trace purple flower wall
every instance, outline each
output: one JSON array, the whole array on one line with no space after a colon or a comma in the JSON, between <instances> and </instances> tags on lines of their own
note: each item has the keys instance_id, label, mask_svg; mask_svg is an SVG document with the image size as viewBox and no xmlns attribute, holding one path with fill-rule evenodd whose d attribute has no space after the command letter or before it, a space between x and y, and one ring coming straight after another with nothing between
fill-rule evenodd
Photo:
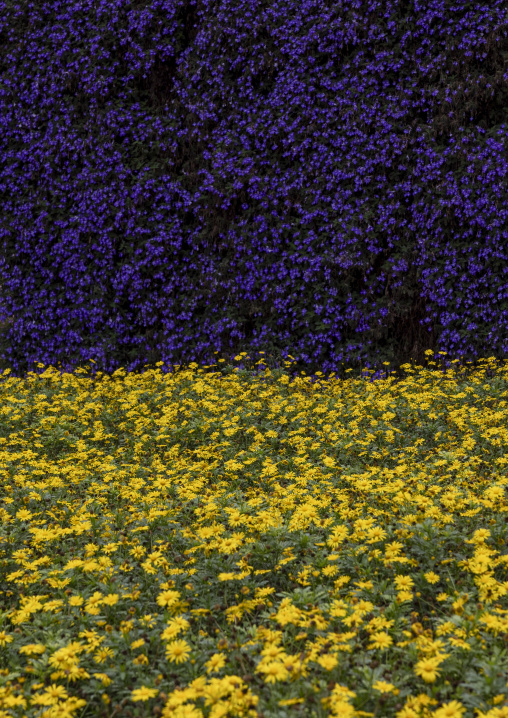
<instances>
[{"instance_id":1,"label":"purple flower wall","mask_svg":"<svg viewBox=\"0 0 508 718\"><path fill-rule=\"evenodd\" d=\"M270 350L295 357L309 368L337 372L344 361L380 362L431 347L458 357L504 356L508 349L507 213L508 9L503 1L350 2L247 0L169 0L26 3L19 0L0 0L0 247L0 322L13 319L0 341L0 357L21 373L38 361L68 369L93 358L96 369L110 372L123 365L129 372L154 361L211 363L218 352Z\"/></svg>"}]
</instances>

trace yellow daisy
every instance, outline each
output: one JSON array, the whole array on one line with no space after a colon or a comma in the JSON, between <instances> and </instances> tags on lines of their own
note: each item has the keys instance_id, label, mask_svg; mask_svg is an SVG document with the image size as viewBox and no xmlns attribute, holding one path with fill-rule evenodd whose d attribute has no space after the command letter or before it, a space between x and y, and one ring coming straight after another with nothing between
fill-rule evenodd
<instances>
[{"instance_id":1,"label":"yellow daisy","mask_svg":"<svg viewBox=\"0 0 508 718\"><path fill-rule=\"evenodd\" d=\"M6 631L0 631L0 647L4 647L7 643L11 643L13 641L13 637L5 632Z\"/></svg>"},{"instance_id":2,"label":"yellow daisy","mask_svg":"<svg viewBox=\"0 0 508 718\"><path fill-rule=\"evenodd\" d=\"M55 705L60 701L68 698L68 694L64 686L52 684L40 695L32 696L32 704L47 706L51 706Z\"/></svg>"},{"instance_id":3,"label":"yellow daisy","mask_svg":"<svg viewBox=\"0 0 508 718\"><path fill-rule=\"evenodd\" d=\"M432 572L425 573L424 576L427 581L432 584L439 582L440 578L437 574L431 571Z\"/></svg>"},{"instance_id":4,"label":"yellow daisy","mask_svg":"<svg viewBox=\"0 0 508 718\"><path fill-rule=\"evenodd\" d=\"M387 648L393 644L393 639L388 633L383 631L379 631L371 635L371 642L368 648L371 649L380 649L382 650Z\"/></svg>"},{"instance_id":5,"label":"yellow daisy","mask_svg":"<svg viewBox=\"0 0 508 718\"><path fill-rule=\"evenodd\" d=\"M131 700L136 702L137 701L146 701L158 695L158 690L153 688L149 688L142 685L141 687L132 691L131 696Z\"/></svg>"},{"instance_id":6,"label":"yellow daisy","mask_svg":"<svg viewBox=\"0 0 508 718\"><path fill-rule=\"evenodd\" d=\"M28 644L21 647L18 652L24 654L29 655L40 654L44 653L46 649L43 644Z\"/></svg>"},{"instance_id":7,"label":"yellow daisy","mask_svg":"<svg viewBox=\"0 0 508 718\"><path fill-rule=\"evenodd\" d=\"M432 658L426 658L417 662L414 669L415 673L422 678L427 682L434 682L439 674L438 663Z\"/></svg>"},{"instance_id":8,"label":"yellow daisy","mask_svg":"<svg viewBox=\"0 0 508 718\"><path fill-rule=\"evenodd\" d=\"M330 671L337 666L338 662L337 658L334 655L327 654L317 658L317 663L326 670Z\"/></svg>"},{"instance_id":9,"label":"yellow daisy","mask_svg":"<svg viewBox=\"0 0 508 718\"><path fill-rule=\"evenodd\" d=\"M185 662L188 658L191 650L189 644L184 640L180 640L178 641L174 641L166 645L166 656L170 662L181 663Z\"/></svg>"},{"instance_id":10,"label":"yellow daisy","mask_svg":"<svg viewBox=\"0 0 508 718\"><path fill-rule=\"evenodd\" d=\"M379 691L382 693L394 693L396 696L399 692L398 690L393 684L383 681L376 681L373 685L374 689Z\"/></svg>"},{"instance_id":11,"label":"yellow daisy","mask_svg":"<svg viewBox=\"0 0 508 718\"><path fill-rule=\"evenodd\" d=\"M221 653L214 653L211 657L205 664L206 669L207 673L215 672L218 671L225 666L225 655Z\"/></svg>"},{"instance_id":12,"label":"yellow daisy","mask_svg":"<svg viewBox=\"0 0 508 718\"><path fill-rule=\"evenodd\" d=\"M257 671L264 673L265 677L265 682L270 683L274 682L287 680L289 674L283 663L275 661L258 667Z\"/></svg>"},{"instance_id":13,"label":"yellow daisy","mask_svg":"<svg viewBox=\"0 0 508 718\"><path fill-rule=\"evenodd\" d=\"M461 718L466 709L461 703L453 699L451 702L445 704L440 708L432 713L433 718Z\"/></svg>"}]
</instances>

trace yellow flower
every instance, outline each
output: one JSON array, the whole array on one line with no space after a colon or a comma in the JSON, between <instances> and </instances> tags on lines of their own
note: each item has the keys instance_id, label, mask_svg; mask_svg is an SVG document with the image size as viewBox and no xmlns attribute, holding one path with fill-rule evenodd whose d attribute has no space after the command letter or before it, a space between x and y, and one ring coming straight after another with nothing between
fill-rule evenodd
<instances>
[{"instance_id":1,"label":"yellow flower","mask_svg":"<svg viewBox=\"0 0 508 718\"><path fill-rule=\"evenodd\" d=\"M330 654L326 654L317 658L317 663L325 669L329 671L336 667L338 663L338 661L336 657Z\"/></svg>"},{"instance_id":2,"label":"yellow flower","mask_svg":"<svg viewBox=\"0 0 508 718\"><path fill-rule=\"evenodd\" d=\"M431 571L432 572L425 573L424 576L429 583L434 584L438 582L439 582L440 578L437 574Z\"/></svg>"},{"instance_id":3,"label":"yellow flower","mask_svg":"<svg viewBox=\"0 0 508 718\"><path fill-rule=\"evenodd\" d=\"M176 637L181 630L181 628L177 625L170 625L166 628L165 628L161 635L161 639L166 640L171 640Z\"/></svg>"},{"instance_id":4,"label":"yellow flower","mask_svg":"<svg viewBox=\"0 0 508 718\"><path fill-rule=\"evenodd\" d=\"M378 542L386 538L386 531L380 527L375 527L370 529L368 533L368 538L367 543L369 544L373 543Z\"/></svg>"},{"instance_id":5,"label":"yellow flower","mask_svg":"<svg viewBox=\"0 0 508 718\"><path fill-rule=\"evenodd\" d=\"M349 533L349 529L345 526L337 526L333 528L327 541L327 545L333 549L337 549L341 544L347 537Z\"/></svg>"},{"instance_id":6,"label":"yellow flower","mask_svg":"<svg viewBox=\"0 0 508 718\"><path fill-rule=\"evenodd\" d=\"M166 706L162 714L163 718L203 718L203 714L201 710L197 707L191 704L185 703L173 708ZM221 715L218 712L217 715Z\"/></svg>"},{"instance_id":7,"label":"yellow flower","mask_svg":"<svg viewBox=\"0 0 508 718\"><path fill-rule=\"evenodd\" d=\"M102 663L114 655L114 651L108 647L99 649L94 655L94 661L99 664Z\"/></svg>"},{"instance_id":8,"label":"yellow flower","mask_svg":"<svg viewBox=\"0 0 508 718\"><path fill-rule=\"evenodd\" d=\"M19 649L19 653L29 655L40 654L44 653L46 649L43 644L28 644L23 646Z\"/></svg>"},{"instance_id":9,"label":"yellow flower","mask_svg":"<svg viewBox=\"0 0 508 718\"><path fill-rule=\"evenodd\" d=\"M184 631L188 629L190 625L188 621L182 617L179 616L168 622L167 626L161 634L161 638L164 640L170 640L176 636L179 632Z\"/></svg>"},{"instance_id":10,"label":"yellow flower","mask_svg":"<svg viewBox=\"0 0 508 718\"><path fill-rule=\"evenodd\" d=\"M102 603L106 605L112 606L116 604L117 603L119 599L119 595L117 594L109 594L103 598Z\"/></svg>"},{"instance_id":11,"label":"yellow flower","mask_svg":"<svg viewBox=\"0 0 508 718\"><path fill-rule=\"evenodd\" d=\"M434 658L426 658L417 662L414 669L416 675L422 677L424 681L429 682L434 682L439 674L438 663Z\"/></svg>"},{"instance_id":12,"label":"yellow flower","mask_svg":"<svg viewBox=\"0 0 508 718\"><path fill-rule=\"evenodd\" d=\"M133 650L144 645L145 645L145 640L142 638L141 638L137 640L133 642L132 642L130 646Z\"/></svg>"},{"instance_id":13,"label":"yellow flower","mask_svg":"<svg viewBox=\"0 0 508 718\"><path fill-rule=\"evenodd\" d=\"M399 555L403 548L403 544L400 542L394 541L396 542L391 542L385 545L385 555L388 560L393 558Z\"/></svg>"},{"instance_id":14,"label":"yellow flower","mask_svg":"<svg viewBox=\"0 0 508 718\"><path fill-rule=\"evenodd\" d=\"M32 697L32 704L47 706L56 705L59 700L64 700L68 698L68 694L64 686L52 684L51 686L47 688L45 692L40 695Z\"/></svg>"},{"instance_id":15,"label":"yellow flower","mask_svg":"<svg viewBox=\"0 0 508 718\"><path fill-rule=\"evenodd\" d=\"M393 644L393 639L387 632L381 631L371 635L371 643L368 648L370 649L385 649Z\"/></svg>"},{"instance_id":16,"label":"yellow flower","mask_svg":"<svg viewBox=\"0 0 508 718\"><path fill-rule=\"evenodd\" d=\"M70 606L79 606L83 605L84 601L84 599L80 596L71 596L68 602Z\"/></svg>"},{"instance_id":17,"label":"yellow flower","mask_svg":"<svg viewBox=\"0 0 508 718\"><path fill-rule=\"evenodd\" d=\"M129 551L130 555L134 556L134 558L138 559L142 558L145 554L146 553L146 549L142 546L138 545Z\"/></svg>"},{"instance_id":18,"label":"yellow flower","mask_svg":"<svg viewBox=\"0 0 508 718\"><path fill-rule=\"evenodd\" d=\"M372 590L374 586L372 582L373 581L359 581L354 584L356 588L363 589Z\"/></svg>"},{"instance_id":19,"label":"yellow flower","mask_svg":"<svg viewBox=\"0 0 508 718\"><path fill-rule=\"evenodd\" d=\"M25 509L17 510L16 517L19 519L23 521L27 521L31 519L33 515L29 510Z\"/></svg>"},{"instance_id":20,"label":"yellow flower","mask_svg":"<svg viewBox=\"0 0 508 718\"><path fill-rule=\"evenodd\" d=\"M414 584L413 579L409 576L399 575L395 577L394 581L396 585L398 591L411 590Z\"/></svg>"},{"instance_id":21,"label":"yellow flower","mask_svg":"<svg viewBox=\"0 0 508 718\"><path fill-rule=\"evenodd\" d=\"M396 696L400 691L392 684L387 682L381 681L377 681L373 684L373 688L383 693L394 693Z\"/></svg>"},{"instance_id":22,"label":"yellow flower","mask_svg":"<svg viewBox=\"0 0 508 718\"><path fill-rule=\"evenodd\" d=\"M79 660L78 655L85 649L80 642L71 642L71 643L55 651L49 659L49 664L59 670L65 670L70 669L72 665L76 664Z\"/></svg>"},{"instance_id":23,"label":"yellow flower","mask_svg":"<svg viewBox=\"0 0 508 718\"><path fill-rule=\"evenodd\" d=\"M443 706L432 713L433 718L461 718L466 709L462 704L455 700L452 701L443 705Z\"/></svg>"},{"instance_id":24,"label":"yellow flower","mask_svg":"<svg viewBox=\"0 0 508 718\"><path fill-rule=\"evenodd\" d=\"M334 576L338 571L339 570L337 566L327 566L321 570L324 576Z\"/></svg>"},{"instance_id":25,"label":"yellow flower","mask_svg":"<svg viewBox=\"0 0 508 718\"><path fill-rule=\"evenodd\" d=\"M475 531L471 540L466 540L466 543L482 543L492 535L489 529L479 529Z\"/></svg>"},{"instance_id":26,"label":"yellow flower","mask_svg":"<svg viewBox=\"0 0 508 718\"><path fill-rule=\"evenodd\" d=\"M11 643L13 640L13 636L9 635L4 631L0 631L0 647L4 647L7 643Z\"/></svg>"},{"instance_id":27,"label":"yellow flower","mask_svg":"<svg viewBox=\"0 0 508 718\"><path fill-rule=\"evenodd\" d=\"M230 537L217 542L217 550L222 553L229 554L235 553L240 546L242 542L238 538Z\"/></svg>"},{"instance_id":28,"label":"yellow flower","mask_svg":"<svg viewBox=\"0 0 508 718\"><path fill-rule=\"evenodd\" d=\"M101 681L104 686L106 687L110 685L112 681L112 680L107 674L103 673L95 673L94 672L93 677Z\"/></svg>"},{"instance_id":29,"label":"yellow flower","mask_svg":"<svg viewBox=\"0 0 508 718\"><path fill-rule=\"evenodd\" d=\"M297 655L286 655L280 658L284 666L292 676L303 675L307 675L307 671L302 662L300 655L296 654Z\"/></svg>"},{"instance_id":30,"label":"yellow flower","mask_svg":"<svg viewBox=\"0 0 508 718\"><path fill-rule=\"evenodd\" d=\"M409 706L404 706L401 710L396 713L396 718L419 718L419 713L413 708Z\"/></svg>"},{"instance_id":31,"label":"yellow flower","mask_svg":"<svg viewBox=\"0 0 508 718\"><path fill-rule=\"evenodd\" d=\"M174 641L170 643L166 646L166 656L170 662L181 663L187 660L191 650L189 644L184 640L180 640L178 641Z\"/></svg>"},{"instance_id":32,"label":"yellow flower","mask_svg":"<svg viewBox=\"0 0 508 718\"><path fill-rule=\"evenodd\" d=\"M354 707L348 703L344 700L339 699L339 700L330 699L331 715L335 718L352 718L357 714Z\"/></svg>"},{"instance_id":33,"label":"yellow flower","mask_svg":"<svg viewBox=\"0 0 508 718\"><path fill-rule=\"evenodd\" d=\"M131 700L136 702L137 701L146 701L158 695L158 690L153 688L149 688L142 685L141 687L132 691L131 696Z\"/></svg>"},{"instance_id":34,"label":"yellow flower","mask_svg":"<svg viewBox=\"0 0 508 718\"><path fill-rule=\"evenodd\" d=\"M98 615L100 612L99 605L102 603L103 597L102 593L96 590L93 595L94 596L89 597L86 604L85 611L91 615Z\"/></svg>"},{"instance_id":35,"label":"yellow flower","mask_svg":"<svg viewBox=\"0 0 508 718\"><path fill-rule=\"evenodd\" d=\"M27 702L22 696L15 696L11 694L3 697L3 706L10 708L20 706L24 709L26 708Z\"/></svg>"},{"instance_id":36,"label":"yellow flower","mask_svg":"<svg viewBox=\"0 0 508 718\"><path fill-rule=\"evenodd\" d=\"M118 548L119 544L117 543L108 543L107 545L103 546L103 552L107 554L110 553L115 552Z\"/></svg>"},{"instance_id":37,"label":"yellow flower","mask_svg":"<svg viewBox=\"0 0 508 718\"><path fill-rule=\"evenodd\" d=\"M273 643L266 645L261 652L261 655L265 658L270 658L275 659L283 654L284 654L284 649L280 646Z\"/></svg>"},{"instance_id":38,"label":"yellow flower","mask_svg":"<svg viewBox=\"0 0 508 718\"><path fill-rule=\"evenodd\" d=\"M402 603L403 602L412 600L413 596L412 592L410 591L399 591L397 594L397 600Z\"/></svg>"},{"instance_id":39,"label":"yellow flower","mask_svg":"<svg viewBox=\"0 0 508 718\"><path fill-rule=\"evenodd\" d=\"M256 670L257 672L261 672L265 674L265 682L270 683L287 680L289 674L283 663L276 661L274 661L267 664L259 665Z\"/></svg>"},{"instance_id":40,"label":"yellow flower","mask_svg":"<svg viewBox=\"0 0 508 718\"><path fill-rule=\"evenodd\" d=\"M166 590L161 593L157 598L157 603L161 606L170 608L176 604L180 599L180 593L175 590Z\"/></svg>"},{"instance_id":41,"label":"yellow flower","mask_svg":"<svg viewBox=\"0 0 508 718\"><path fill-rule=\"evenodd\" d=\"M211 657L205 664L206 669L208 673L216 672L223 668L225 664L225 655L221 653L214 653Z\"/></svg>"}]
</instances>

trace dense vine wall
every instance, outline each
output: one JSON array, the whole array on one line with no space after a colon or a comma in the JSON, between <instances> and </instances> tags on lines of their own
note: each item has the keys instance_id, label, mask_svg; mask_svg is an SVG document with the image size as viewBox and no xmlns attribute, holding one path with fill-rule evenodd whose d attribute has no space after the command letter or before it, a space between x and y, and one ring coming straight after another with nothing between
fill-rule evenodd
<instances>
[{"instance_id":1,"label":"dense vine wall","mask_svg":"<svg viewBox=\"0 0 508 718\"><path fill-rule=\"evenodd\" d=\"M123 366L131 371L156 360L208 362L216 351L265 350L291 354L310 367L336 371L342 362L363 359L379 362L432 348L460 356L501 356L507 351L507 64L507 3L450 1L182 0L33 2L0 0L0 282L0 322L10 320L0 339L0 357L21 373L37 361L68 367L92 358L104 372Z\"/></svg>"}]
</instances>

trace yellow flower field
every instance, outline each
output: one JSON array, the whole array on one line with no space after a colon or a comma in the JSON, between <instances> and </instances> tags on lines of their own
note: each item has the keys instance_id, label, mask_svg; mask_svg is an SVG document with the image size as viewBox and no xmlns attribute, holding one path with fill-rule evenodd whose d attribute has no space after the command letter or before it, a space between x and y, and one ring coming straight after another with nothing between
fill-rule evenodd
<instances>
[{"instance_id":1,"label":"yellow flower field","mask_svg":"<svg viewBox=\"0 0 508 718\"><path fill-rule=\"evenodd\" d=\"M195 364L164 374L160 370L89 378L83 369L63 375L54 367L20 380L2 375L0 438L0 716L55 718L160 716L167 718L378 716L402 718L508 718L508 538L507 463L508 373L491 358L473 372L404 367L406 378L376 380L331 378L312 384L307 376L291 379L283 368L262 373L231 368L227 374Z\"/></svg>"}]
</instances>

